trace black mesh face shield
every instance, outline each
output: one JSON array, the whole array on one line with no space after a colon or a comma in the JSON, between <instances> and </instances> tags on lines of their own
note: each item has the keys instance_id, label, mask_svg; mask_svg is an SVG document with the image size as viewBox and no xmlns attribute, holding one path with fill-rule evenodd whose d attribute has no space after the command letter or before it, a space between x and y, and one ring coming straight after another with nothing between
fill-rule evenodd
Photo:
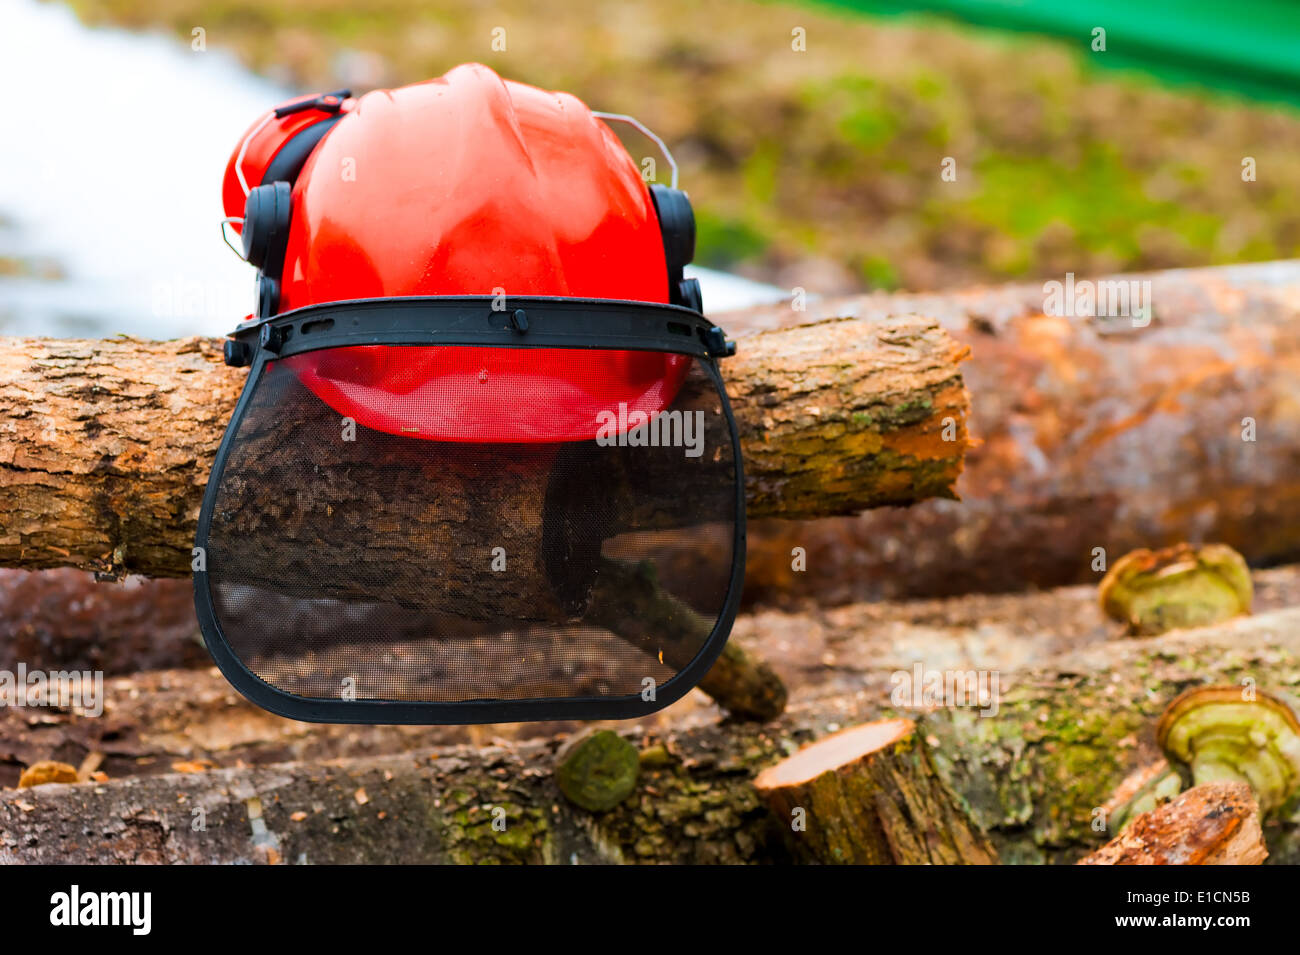
<instances>
[{"instance_id":1,"label":"black mesh face shield","mask_svg":"<svg viewBox=\"0 0 1300 955\"><path fill-rule=\"evenodd\" d=\"M229 681L254 703L293 719L336 722L450 723L637 717L670 704L702 678L724 645L739 601L744 555L743 485L738 437L716 362L729 348L720 331L696 312L676 306L574 299L465 297L388 299L313 306L248 325L227 342L228 359L252 368L210 474L197 530L196 608L207 646Z\"/></svg>"}]
</instances>

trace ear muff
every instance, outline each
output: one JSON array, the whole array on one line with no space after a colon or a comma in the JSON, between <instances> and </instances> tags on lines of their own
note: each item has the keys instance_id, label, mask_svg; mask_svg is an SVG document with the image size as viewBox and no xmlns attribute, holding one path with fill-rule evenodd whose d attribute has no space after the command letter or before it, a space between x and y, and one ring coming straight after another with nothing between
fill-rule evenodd
<instances>
[{"instance_id":1,"label":"ear muff","mask_svg":"<svg viewBox=\"0 0 1300 955\"><path fill-rule=\"evenodd\" d=\"M265 273L277 274L283 265L284 246L288 231L291 203L291 185L284 181L276 181L252 188L246 200L242 233L243 250L246 260Z\"/></svg>"},{"instance_id":2,"label":"ear muff","mask_svg":"<svg viewBox=\"0 0 1300 955\"><path fill-rule=\"evenodd\" d=\"M283 266L290 219L292 188L288 182L278 181L257 186L251 190L246 201L242 237L245 258L259 269L256 289L255 316L261 318L275 314L279 296L279 276Z\"/></svg>"},{"instance_id":3,"label":"ear muff","mask_svg":"<svg viewBox=\"0 0 1300 955\"><path fill-rule=\"evenodd\" d=\"M659 220L668 272L670 303L702 312L702 297L697 279L684 279L683 270L694 258L696 233L693 211L688 197L683 191L658 184L650 186L651 197Z\"/></svg>"},{"instance_id":4,"label":"ear muff","mask_svg":"<svg viewBox=\"0 0 1300 955\"><path fill-rule=\"evenodd\" d=\"M266 170L262 184L253 188L246 198L241 237L245 259L259 269L256 288L254 317L263 318L276 314L279 305L280 277L284 264L291 216L292 186L312 152L326 134L343 116L334 115L301 130L283 144ZM337 114L340 95L351 95L346 90L285 109L317 108Z\"/></svg>"}]
</instances>

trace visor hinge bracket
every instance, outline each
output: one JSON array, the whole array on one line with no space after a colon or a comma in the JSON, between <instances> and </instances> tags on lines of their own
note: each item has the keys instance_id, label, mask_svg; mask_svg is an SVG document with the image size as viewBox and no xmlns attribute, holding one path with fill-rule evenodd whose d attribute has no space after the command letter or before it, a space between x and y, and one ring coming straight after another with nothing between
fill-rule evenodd
<instances>
[{"instance_id":1,"label":"visor hinge bracket","mask_svg":"<svg viewBox=\"0 0 1300 955\"><path fill-rule=\"evenodd\" d=\"M285 329L279 326L267 324L262 326L259 335L259 344L263 349L277 354L283 346L286 338Z\"/></svg>"},{"instance_id":2,"label":"visor hinge bracket","mask_svg":"<svg viewBox=\"0 0 1300 955\"><path fill-rule=\"evenodd\" d=\"M253 349L247 343L233 339L228 339L224 342L223 353L225 364L232 367L246 367L252 364L253 356Z\"/></svg>"},{"instance_id":3,"label":"visor hinge bracket","mask_svg":"<svg viewBox=\"0 0 1300 955\"><path fill-rule=\"evenodd\" d=\"M727 339L723 329L715 325L706 330L701 332L704 343L711 357L717 358L734 356L736 352L736 343Z\"/></svg>"}]
</instances>

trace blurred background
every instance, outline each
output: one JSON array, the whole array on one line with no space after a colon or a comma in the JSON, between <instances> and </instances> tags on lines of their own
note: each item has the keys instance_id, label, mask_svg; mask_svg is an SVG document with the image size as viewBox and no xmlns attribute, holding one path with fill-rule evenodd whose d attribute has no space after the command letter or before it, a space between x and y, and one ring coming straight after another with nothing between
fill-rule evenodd
<instances>
[{"instance_id":1,"label":"blurred background","mask_svg":"<svg viewBox=\"0 0 1300 955\"><path fill-rule=\"evenodd\" d=\"M821 296L876 289L936 290L986 282L1289 257L1300 241L1300 9L1280 0L1154 2L1150 3L956 0L776 4L742 0L591 4L309 0L0 0L0 75L9 93L6 144L0 156L0 334L218 334L251 309L252 272L220 242L218 184L228 152L258 112L293 94L349 86L358 91L424 80L468 59L483 61L507 77L574 93L598 109L633 113L673 147L699 217L698 265L761 284L752 285L705 273L710 311L780 298L796 285ZM1246 155L1268 174L1246 188L1239 173ZM956 158L956 181L939 176L944 157Z\"/></svg>"}]
</instances>

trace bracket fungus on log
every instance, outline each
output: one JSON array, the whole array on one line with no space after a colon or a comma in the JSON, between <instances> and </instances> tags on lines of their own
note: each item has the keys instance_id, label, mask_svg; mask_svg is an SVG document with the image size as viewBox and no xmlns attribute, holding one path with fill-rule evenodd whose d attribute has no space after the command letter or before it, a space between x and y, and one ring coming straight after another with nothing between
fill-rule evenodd
<instances>
[{"instance_id":1,"label":"bracket fungus on log","mask_svg":"<svg viewBox=\"0 0 1300 955\"><path fill-rule=\"evenodd\" d=\"M43 760L35 763L25 769L18 782L18 788L27 788L54 783L75 783L81 781L77 769L69 764L51 760Z\"/></svg>"},{"instance_id":2,"label":"bracket fungus on log","mask_svg":"<svg viewBox=\"0 0 1300 955\"><path fill-rule=\"evenodd\" d=\"M1279 697L1261 690L1229 685L1195 687L1180 694L1168 706L1156 727L1157 743L1188 785L1227 780L1249 783L1264 815L1277 811L1288 813L1300 799L1300 723L1291 707Z\"/></svg>"},{"instance_id":3,"label":"bracket fungus on log","mask_svg":"<svg viewBox=\"0 0 1300 955\"><path fill-rule=\"evenodd\" d=\"M1231 547L1221 544L1194 546L1185 543L1154 551L1143 548L1130 552L1113 563L1100 585L1099 598L1104 612L1112 618L1126 624L1130 635L1154 635L1173 629L1206 626L1250 612L1253 592L1249 569L1241 555Z\"/></svg>"}]
</instances>

